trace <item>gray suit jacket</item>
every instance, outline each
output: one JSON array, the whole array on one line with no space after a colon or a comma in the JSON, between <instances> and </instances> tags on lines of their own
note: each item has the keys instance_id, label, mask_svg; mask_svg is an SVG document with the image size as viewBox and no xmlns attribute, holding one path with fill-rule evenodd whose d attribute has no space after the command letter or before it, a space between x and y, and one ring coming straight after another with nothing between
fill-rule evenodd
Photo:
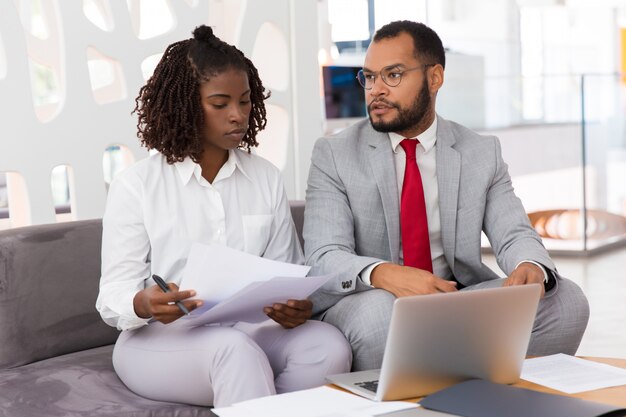
<instances>
[{"instance_id":1,"label":"gray suit jacket","mask_svg":"<svg viewBox=\"0 0 626 417\"><path fill-rule=\"evenodd\" d=\"M346 294L370 288L358 279L359 273L370 264L380 261L399 262L400 224L398 194L393 153L387 133L377 133L366 119L333 136L320 138L314 147L306 194L304 230L306 264L313 266L311 274L334 274L334 278L311 297L316 313L326 310ZM438 117L436 156L442 239L445 257L457 281L467 286L499 277L481 261L481 231L485 232L491 243L499 266L508 276L521 260L535 260L554 272L555 268L537 233L530 224L520 200L515 196L507 167L502 158L498 138L491 136L482 136L458 124Z\"/></svg>"}]
</instances>

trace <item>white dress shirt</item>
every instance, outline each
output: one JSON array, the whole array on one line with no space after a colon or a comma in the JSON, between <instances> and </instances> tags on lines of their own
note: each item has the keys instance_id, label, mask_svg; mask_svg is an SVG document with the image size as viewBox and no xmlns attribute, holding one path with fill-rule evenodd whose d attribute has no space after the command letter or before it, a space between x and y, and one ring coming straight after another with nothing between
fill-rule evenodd
<instances>
[{"instance_id":1,"label":"white dress shirt","mask_svg":"<svg viewBox=\"0 0 626 417\"><path fill-rule=\"evenodd\" d=\"M258 156L239 150L231 150L227 161L221 168L213 182L209 183L201 174L201 167L189 158L180 163L168 164L163 154L155 154L137 163L118 175L111 185L103 218L102 273L96 307L105 322L122 330L132 329L146 324L149 320L140 318L134 313L133 300L137 292L152 285L151 274L158 274L168 282L179 284L191 245L195 242L218 244L263 257L291 263L303 263L303 257L279 170L269 162ZM207 271L207 279L213 279L211 271Z\"/></svg>"}]
</instances>

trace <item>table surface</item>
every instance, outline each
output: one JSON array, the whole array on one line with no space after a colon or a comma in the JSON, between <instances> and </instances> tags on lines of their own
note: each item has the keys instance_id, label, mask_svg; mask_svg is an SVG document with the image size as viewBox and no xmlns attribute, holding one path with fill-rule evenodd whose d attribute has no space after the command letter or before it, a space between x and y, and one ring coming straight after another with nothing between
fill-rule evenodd
<instances>
[{"instance_id":1,"label":"table surface","mask_svg":"<svg viewBox=\"0 0 626 417\"><path fill-rule=\"evenodd\" d=\"M530 389L542 392L561 395L623 407L626 407L626 386L611 387L593 391L589 391L576 394L567 394L539 385L523 380L521 380L512 386ZM437 417L450 416L449 414L441 413L421 408L419 408L388 414L394 417ZM626 369L626 359L591 357L581 357L584 359L607 364ZM405 401L419 402L423 397L409 399ZM329 385L340 390L344 390L334 385Z\"/></svg>"},{"instance_id":2,"label":"table surface","mask_svg":"<svg viewBox=\"0 0 626 417\"><path fill-rule=\"evenodd\" d=\"M523 380L518 381L520 382L511 385L517 387L531 389L536 391L567 396L592 401L626 407L626 385L601 389L574 394L568 394ZM626 369L626 359L591 357L581 357L581 358L614 366ZM424 397L420 397L409 400L418 402Z\"/></svg>"}]
</instances>

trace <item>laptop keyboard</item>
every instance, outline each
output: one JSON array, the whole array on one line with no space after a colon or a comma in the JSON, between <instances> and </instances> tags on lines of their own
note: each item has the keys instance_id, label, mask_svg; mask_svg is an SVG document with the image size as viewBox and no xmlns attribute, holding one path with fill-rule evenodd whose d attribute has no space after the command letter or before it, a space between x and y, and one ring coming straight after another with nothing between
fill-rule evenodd
<instances>
[{"instance_id":1,"label":"laptop keyboard","mask_svg":"<svg viewBox=\"0 0 626 417\"><path fill-rule=\"evenodd\" d=\"M377 391L378 384L379 380L376 380L372 381L367 381L355 383L356 386L360 387L373 392L376 393Z\"/></svg>"}]
</instances>

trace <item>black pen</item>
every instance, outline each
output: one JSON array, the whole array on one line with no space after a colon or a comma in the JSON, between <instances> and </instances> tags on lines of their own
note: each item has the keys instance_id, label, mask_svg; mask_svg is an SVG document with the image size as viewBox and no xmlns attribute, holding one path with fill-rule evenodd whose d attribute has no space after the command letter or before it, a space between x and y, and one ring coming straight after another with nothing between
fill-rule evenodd
<instances>
[{"instance_id":1,"label":"black pen","mask_svg":"<svg viewBox=\"0 0 626 417\"><path fill-rule=\"evenodd\" d=\"M159 276L153 273L152 277L153 279L163 292L168 293L171 291L163 279ZM181 301L176 301L175 303L183 313L187 315L190 314L189 310L187 309Z\"/></svg>"}]
</instances>

